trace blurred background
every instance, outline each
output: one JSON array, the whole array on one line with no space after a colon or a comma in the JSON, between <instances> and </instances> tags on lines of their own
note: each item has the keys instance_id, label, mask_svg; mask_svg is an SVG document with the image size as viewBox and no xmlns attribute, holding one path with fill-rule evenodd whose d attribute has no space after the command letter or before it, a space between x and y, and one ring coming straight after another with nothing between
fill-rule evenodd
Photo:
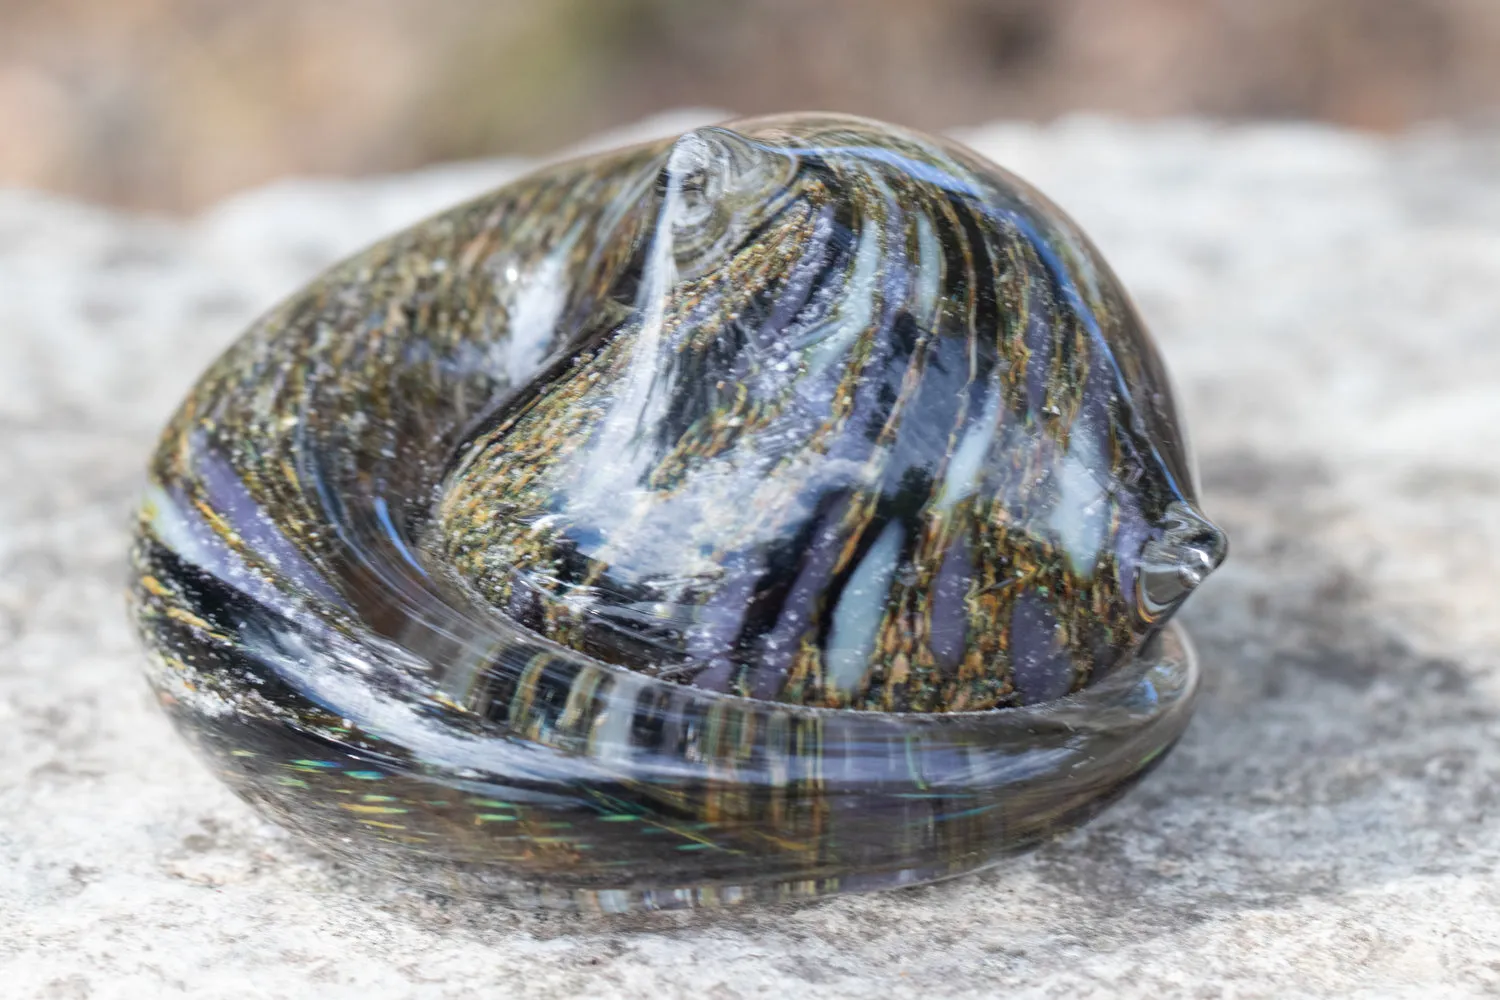
<instances>
[{"instance_id":1,"label":"blurred background","mask_svg":"<svg viewBox=\"0 0 1500 1000\"><path fill-rule=\"evenodd\" d=\"M188 212L238 189L289 174L345 175L400 170L436 161L543 152L665 108L705 105L742 113L803 109L843 109L935 130L1007 117L1046 119L1081 110L1140 116L1199 114L1227 118L1307 118L1387 131L1434 119L1488 122L1500 106L1500 0L323 0L0 0L0 184L37 187L136 209Z\"/></svg>"}]
</instances>

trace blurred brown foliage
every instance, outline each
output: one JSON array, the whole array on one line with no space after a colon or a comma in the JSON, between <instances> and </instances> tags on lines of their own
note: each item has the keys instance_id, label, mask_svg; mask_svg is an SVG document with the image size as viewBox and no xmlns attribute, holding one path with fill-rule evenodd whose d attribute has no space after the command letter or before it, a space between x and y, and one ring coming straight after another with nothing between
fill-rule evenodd
<instances>
[{"instance_id":1,"label":"blurred brown foliage","mask_svg":"<svg viewBox=\"0 0 1500 1000\"><path fill-rule=\"evenodd\" d=\"M1191 113L1230 117L1308 117L1388 130L1426 119L1487 117L1500 105L1500 3L1495 0L393 0L0 0L0 183L38 186L128 206L175 210L197 207L231 190L288 173L356 173L406 168L435 160L540 151L665 107L710 105L744 113L811 108L853 111L933 129L1006 117L1048 118L1077 109L1145 116Z\"/></svg>"}]
</instances>

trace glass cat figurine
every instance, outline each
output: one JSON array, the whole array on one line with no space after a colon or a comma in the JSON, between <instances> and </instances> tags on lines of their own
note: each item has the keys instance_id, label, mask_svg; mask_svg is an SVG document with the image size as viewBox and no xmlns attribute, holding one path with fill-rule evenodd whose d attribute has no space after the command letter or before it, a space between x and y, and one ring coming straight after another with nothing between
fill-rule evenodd
<instances>
[{"instance_id":1,"label":"glass cat figurine","mask_svg":"<svg viewBox=\"0 0 1500 1000\"><path fill-rule=\"evenodd\" d=\"M804 115L740 121L549 167L389 238L329 271L257 322L193 387L157 446L134 537L131 601L160 703L245 799L339 857L442 891L612 911L802 897L915 884L981 868L1091 816L1136 782L1181 735L1192 708L1199 668L1172 614L1225 556L1225 536L1200 513L1190 459L1162 362L1117 279L1072 221L1026 184L954 143L860 118Z\"/></svg>"}]
</instances>

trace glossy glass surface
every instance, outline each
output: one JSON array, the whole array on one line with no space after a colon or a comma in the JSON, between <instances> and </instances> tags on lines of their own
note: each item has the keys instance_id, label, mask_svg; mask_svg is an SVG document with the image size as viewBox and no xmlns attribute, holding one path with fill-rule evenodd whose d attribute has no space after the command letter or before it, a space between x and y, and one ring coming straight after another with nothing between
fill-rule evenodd
<instances>
[{"instance_id":1,"label":"glossy glass surface","mask_svg":"<svg viewBox=\"0 0 1500 1000\"><path fill-rule=\"evenodd\" d=\"M969 152L942 141L860 119L804 116L746 121L549 168L397 235L332 270L259 322L205 374L162 437L139 521L133 601L161 700L245 796L336 853L442 889L623 910L907 885L972 869L1086 818L1137 779L1183 730L1197 670L1170 616L1224 556L1224 537L1201 513L1162 364L1126 297L1087 239L1043 196Z\"/></svg>"}]
</instances>

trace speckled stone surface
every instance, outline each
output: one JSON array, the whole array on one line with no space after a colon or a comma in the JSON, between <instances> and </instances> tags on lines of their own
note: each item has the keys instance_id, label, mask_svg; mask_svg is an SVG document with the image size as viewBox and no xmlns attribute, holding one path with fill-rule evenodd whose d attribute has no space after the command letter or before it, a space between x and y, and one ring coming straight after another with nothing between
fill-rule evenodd
<instances>
[{"instance_id":1,"label":"speckled stone surface","mask_svg":"<svg viewBox=\"0 0 1500 1000\"><path fill-rule=\"evenodd\" d=\"M1207 506L1235 539L1236 555L1186 610L1211 675L1198 715L1180 749L1137 791L1094 825L988 874L931 888L801 907L604 920L531 914L429 897L350 873L258 819L200 766L150 702L121 600L128 518L152 439L192 379L248 320L327 263L385 232L514 174L519 164L476 165L375 182L289 183L250 193L188 223L127 218L26 193L0 193L0 871L0 996L135 997L788 996L1465 996L1500 990L1500 574L1500 140L1433 133L1383 140L1306 127L1222 128L1073 121L1047 128L995 125L960 137L1042 187L1090 231L1133 292L1174 368L1203 466Z\"/></svg>"}]
</instances>

